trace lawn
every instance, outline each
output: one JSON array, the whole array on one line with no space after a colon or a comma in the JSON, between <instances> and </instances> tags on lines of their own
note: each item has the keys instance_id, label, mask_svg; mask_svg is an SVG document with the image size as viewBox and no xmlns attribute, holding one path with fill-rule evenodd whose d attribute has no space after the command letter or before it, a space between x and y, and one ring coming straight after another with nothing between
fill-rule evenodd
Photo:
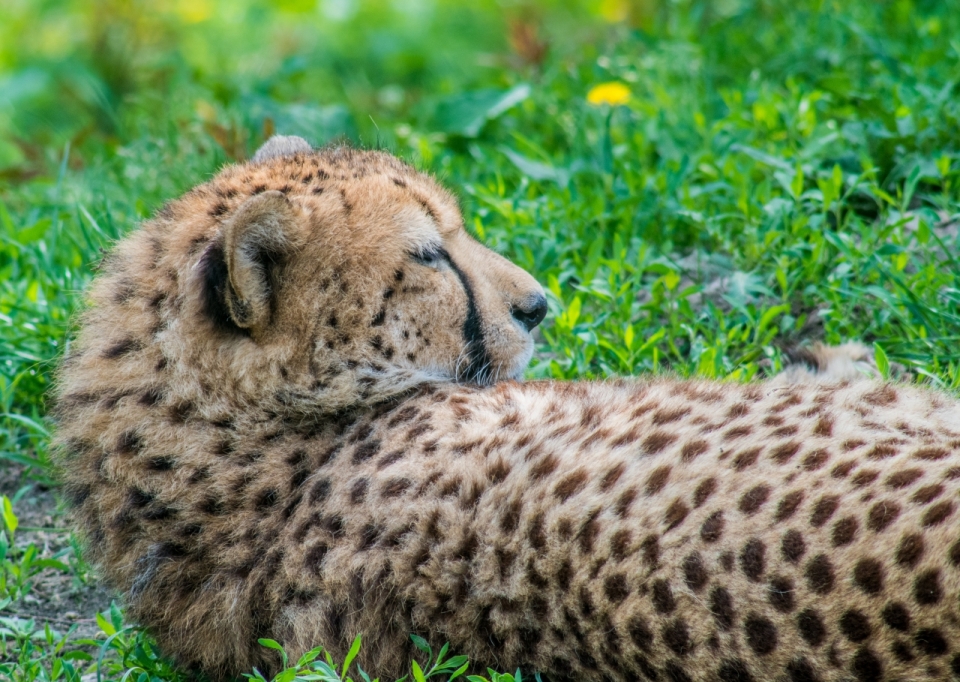
<instances>
[{"instance_id":1,"label":"lawn","mask_svg":"<svg viewBox=\"0 0 960 682\"><path fill-rule=\"evenodd\" d=\"M548 291L550 308L528 376L567 379L664 372L746 381L778 372L789 349L811 341L872 343L880 369L902 366L904 380L960 389L960 0L384 0L4 0L0 9L0 603L0 678L16 680L175 680L183 677L163 661L96 580L57 502L56 476L48 451L47 393L85 286L102 251L169 200L233 161L245 159L273 132L302 135L317 145L340 140L387 149L437 176L459 194L470 232L535 275ZM411 679L446 679L461 661L430 667L426 651Z\"/></svg>"}]
</instances>

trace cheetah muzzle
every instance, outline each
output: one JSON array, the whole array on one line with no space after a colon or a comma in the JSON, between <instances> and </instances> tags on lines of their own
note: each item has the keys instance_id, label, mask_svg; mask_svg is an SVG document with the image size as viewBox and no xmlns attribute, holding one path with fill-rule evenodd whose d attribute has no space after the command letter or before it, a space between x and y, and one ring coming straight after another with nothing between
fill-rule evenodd
<instances>
[{"instance_id":1,"label":"cheetah muzzle","mask_svg":"<svg viewBox=\"0 0 960 682\"><path fill-rule=\"evenodd\" d=\"M66 490L94 561L125 598L128 610L181 665L223 680L250 669L275 670L279 661L257 638L279 640L293 656L320 643L339 656L363 632L362 666L384 677L403 673L412 631L467 655L477 664L542 671L552 680L738 681L941 680L960 675L960 408L953 398L930 390L869 380L769 382L745 385L662 379L578 383L516 382L533 353L529 331L544 318L546 299L533 278L468 237L454 198L432 180L387 154L340 148L313 151L302 139L273 139L248 163L232 166L169 205L118 244L103 262L58 380L58 443Z\"/></svg>"}]
</instances>

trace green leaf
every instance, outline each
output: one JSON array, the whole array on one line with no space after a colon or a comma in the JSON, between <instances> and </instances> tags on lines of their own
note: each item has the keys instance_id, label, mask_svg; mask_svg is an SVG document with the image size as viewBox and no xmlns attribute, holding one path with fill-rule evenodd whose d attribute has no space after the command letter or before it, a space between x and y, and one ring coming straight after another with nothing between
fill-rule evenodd
<instances>
[{"instance_id":1,"label":"green leaf","mask_svg":"<svg viewBox=\"0 0 960 682\"><path fill-rule=\"evenodd\" d=\"M415 634L411 634L410 637L415 646L429 657L432 659L432 650L430 646L425 639Z\"/></svg>"},{"instance_id":2,"label":"green leaf","mask_svg":"<svg viewBox=\"0 0 960 682\"><path fill-rule=\"evenodd\" d=\"M790 188L795 199L799 199L803 192L805 178L802 167L798 163Z\"/></svg>"},{"instance_id":3,"label":"green leaf","mask_svg":"<svg viewBox=\"0 0 960 682\"><path fill-rule=\"evenodd\" d=\"M878 343L874 343L874 361L881 376L885 379L889 379L890 373L890 363L888 357L882 347Z\"/></svg>"},{"instance_id":4,"label":"green leaf","mask_svg":"<svg viewBox=\"0 0 960 682\"><path fill-rule=\"evenodd\" d=\"M774 306L766 310L762 315L757 325L756 331L755 340L759 341L761 336L768 326L772 323L774 319L783 314L789 312L790 306L786 304L781 304L783 305Z\"/></svg>"},{"instance_id":5,"label":"green leaf","mask_svg":"<svg viewBox=\"0 0 960 682\"><path fill-rule=\"evenodd\" d=\"M425 682L426 679L422 670L417 662L414 659L411 663L411 668L414 679L417 682Z\"/></svg>"},{"instance_id":6,"label":"green leaf","mask_svg":"<svg viewBox=\"0 0 960 682\"><path fill-rule=\"evenodd\" d=\"M941 179L945 179L950 172L951 162L951 157L943 153L935 162L936 167Z\"/></svg>"},{"instance_id":7,"label":"green leaf","mask_svg":"<svg viewBox=\"0 0 960 682\"><path fill-rule=\"evenodd\" d=\"M715 378L717 375L717 349L712 347L707 349L701 354L697 365L696 374L709 378Z\"/></svg>"},{"instance_id":8,"label":"green leaf","mask_svg":"<svg viewBox=\"0 0 960 682\"><path fill-rule=\"evenodd\" d=\"M281 672L273 678L273 682L292 682L297 676L297 668L286 668Z\"/></svg>"},{"instance_id":9,"label":"green leaf","mask_svg":"<svg viewBox=\"0 0 960 682\"><path fill-rule=\"evenodd\" d=\"M568 328L571 329L575 326L580 316L582 305L582 300L580 296L576 296L571 302L567 310L564 314L565 323Z\"/></svg>"},{"instance_id":10,"label":"green leaf","mask_svg":"<svg viewBox=\"0 0 960 682\"><path fill-rule=\"evenodd\" d=\"M22 245L28 245L41 240L46 234L52 223L49 218L45 218L38 221L33 225L18 231L15 238Z\"/></svg>"},{"instance_id":11,"label":"green leaf","mask_svg":"<svg viewBox=\"0 0 960 682\"><path fill-rule=\"evenodd\" d=\"M730 149L744 154L760 162L783 171L789 172L793 170L789 163L781 159L759 150L742 144L732 144Z\"/></svg>"},{"instance_id":12,"label":"green leaf","mask_svg":"<svg viewBox=\"0 0 960 682\"><path fill-rule=\"evenodd\" d=\"M16 532L19 522L17 517L13 510L13 508L10 500L6 495L2 495L2 515L5 527L9 532L11 536Z\"/></svg>"},{"instance_id":13,"label":"green leaf","mask_svg":"<svg viewBox=\"0 0 960 682\"><path fill-rule=\"evenodd\" d=\"M341 671L341 675L346 675L353 661L359 653L361 646L361 634L358 634L352 644L349 651L344 659Z\"/></svg>"},{"instance_id":14,"label":"green leaf","mask_svg":"<svg viewBox=\"0 0 960 682\"><path fill-rule=\"evenodd\" d=\"M109 612L112 624L118 632L123 626L123 614L120 608L115 601L112 601L109 608Z\"/></svg>"},{"instance_id":15,"label":"green leaf","mask_svg":"<svg viewBox=\"0 0 960 682\"><path fill-rule=\"evenodd\" d=\"M443 668L449 671L460 667L468 661L468 657L464 655L458 655L450 658L443 663Z\"/></svg>"},{"instance_id":16,"label":"green leaf","mask_svg":"<svg viewBox=\"0 0 960 682\"><path fill-rule=\"evenodd\" d=\"M901 203L901 211L906 212L909 208L914 194L921 178L922 172L921 166L918 163L911 171L904 185L903 197Z\"/></svg>"},{"instance_id":17,"label":"green leaf","mask_svg":"<svg viewBox=\"0 0 960 682\"><path fill-rule=\"evenodd\" d=\"M458 668L455 672L450 675L448 682L449 682L461 676L468 670L469 666L469 662L465 662L463 665Z\"/></svg>"},{"instance_id":18,"label":"green leaf","mask_svg":"<svg viewBox=\"0 0 960 682\"><path fill-rule=\"evenodd\" d=\"M97 623L99 627L103 633L109 636L114 635L117 631L109 621L105 618L103 613L98 612L95 617Z\"/></svg>"},{"instance_id":19,"label":"green leaf","mask_svg":"<svg viewBox=\"0 0 960 682\"><path fill-rule=\"evenodd\" d=\"M569 171L555 167L551 165L531 159L505 147L501 147L501 151L517 168L522 174L535 180L547 180L555 182L561 186L565 186L569 183L570 177Z\"/></svg>"},{"instance_id":20,"label":"green leaf","mask_svg":"<svg viewBox=\"0 0 960 682\"><path fill-rule=\"evenodd\" d=\"M281 652L285 649L276 641L271 639L262 638L258 639L258 643L263 646L267 648L273 649Z\"/></svg>"},{"instance_id":21,"label":"green leaf","mask_svg":"<svg viewBox=\"0 0 960 682\"><path fill-rule=\"evenodd\" d=\"M435 665L438 666L442 664L444 660L444 658L448 651L449 647L449 643L447 642L442 645L440 650L437 655L437 659Z\"/></svg>"},{"instance_id":22,"label":"green leaf","mask_svg":"<svg viewBox=\"0 0 960 682\"><path fill-rule=\"evenodd\" d=\"M528 84L520 84L507 90L488 89L464 92L444 98L438 102L434 111L432 125L436 131L468 137L476 137L487 122L496 118L514 106L527 99L532 92Z\"/></svg>"},{"instance_id":23,"label":"green leaf","mask_svg":"<svg viewBox=\"0 0 960 682\"><path fill-rule=\"evenodd\" d=\"M267 648L276 650L281 653L282 663L282 667L286 668L288 664L288 658L286 652L280 644L274 640L266 638L258 639L258 643Z\"/></svg>"},{"instance_id":24,"label":"green leaf","mask_svg":"<svg viewBox=\"0 0 960 682\"><path fill-rule=\"evenodd\" d=\"M317 647L310 650L303 654L297 662L297 667L301 668L305 667L318 658L323 651L323 647Z\"/></svg>"}]
</instances>

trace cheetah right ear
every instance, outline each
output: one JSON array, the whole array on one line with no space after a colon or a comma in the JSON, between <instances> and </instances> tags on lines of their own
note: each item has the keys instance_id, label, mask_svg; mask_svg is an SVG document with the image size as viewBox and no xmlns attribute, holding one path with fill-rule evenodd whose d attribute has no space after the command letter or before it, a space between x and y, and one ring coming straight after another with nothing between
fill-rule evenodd
<instances>
[{"instance_id":1,"label":"cheetah right ear","mask_svg":"<svg viewBox=\"0 0 960 682\"><path fill-rule=\"evenodd\" d=\"M290 243L287 234L291 224L297 220L297 211L284 194L278 191L268 191L248 199L223 226L223 250L228 280L222 291L231 318L238 327L248 329L268 323L271 316L271 303L279 269L289 251Z\"/></svg>"}]
</instances>

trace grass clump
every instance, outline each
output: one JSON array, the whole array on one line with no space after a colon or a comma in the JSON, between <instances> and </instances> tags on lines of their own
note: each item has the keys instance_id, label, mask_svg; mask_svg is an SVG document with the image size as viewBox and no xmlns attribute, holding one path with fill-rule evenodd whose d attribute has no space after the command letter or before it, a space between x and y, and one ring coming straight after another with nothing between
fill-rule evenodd
<instances>
[{"instance_id":1,"label":"grass clump","mask_svg":"<svg viewBox=\"0 0 960 682\"><path fill-rule=\"evenodd\" d=\"M881 370L899 362L915 378L954 391L960 388L960 10L959 0L727 0L551 2L332 0L196 0L156 6L143 0L11 0L0 7L0 478L4 523L0 552L0 675L17 680L161 680L182 679L96 587L58 511L47 445L50 427L45 398L75 310L101 252L163 204L232 161L245 158L273 132L303 135L318 145L339 139L385 148L432 172L460 192L470 231L544 282L551 308L529 376L565 379L664 372L746 381L779 370L784 348L801 342L859 339L874 345ZM318 650L281 673L288 679L334 679L352 669L348 660L338 668ZM410 678L450 678L455 672L425 653L430 661ZM488 680L520 679L490 671Z\"/></svg>"}]
</instances>

